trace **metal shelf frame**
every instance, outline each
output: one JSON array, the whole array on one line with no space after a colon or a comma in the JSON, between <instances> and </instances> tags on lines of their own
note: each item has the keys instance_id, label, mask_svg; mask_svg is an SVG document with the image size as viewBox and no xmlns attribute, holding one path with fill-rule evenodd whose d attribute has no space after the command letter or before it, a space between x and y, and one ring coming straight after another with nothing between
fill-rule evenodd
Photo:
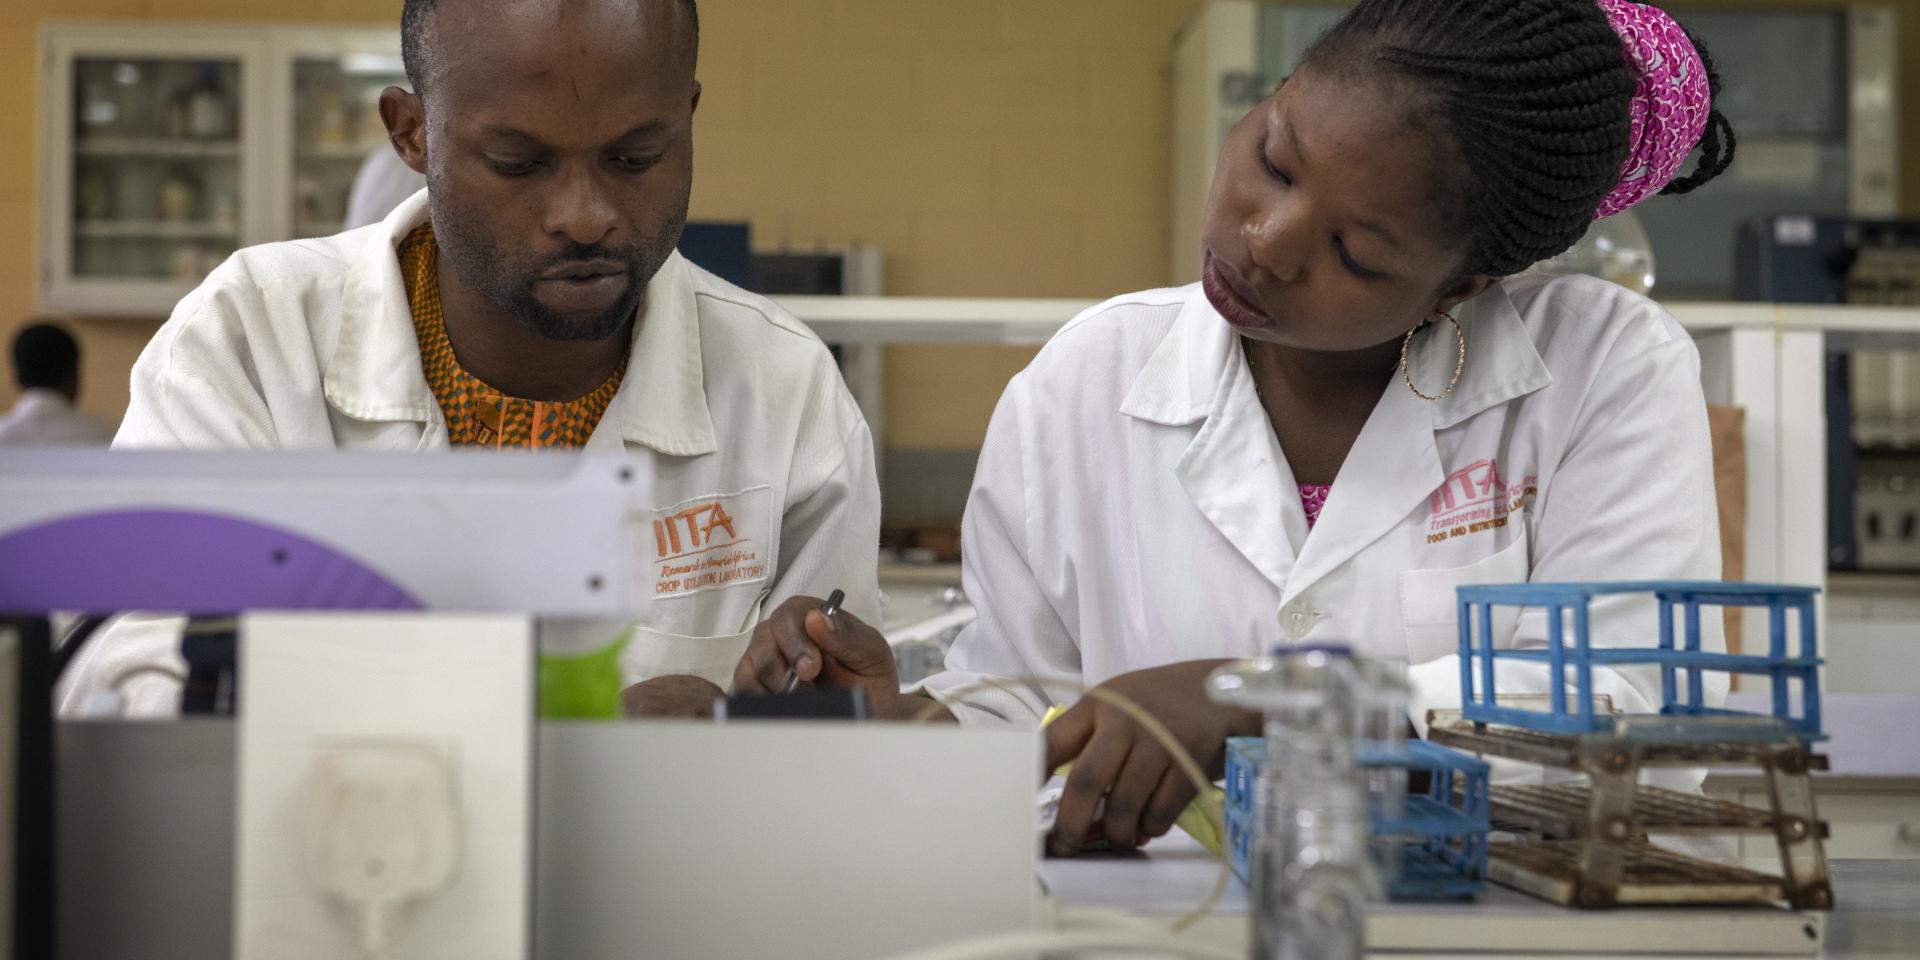
<instances>
[{"instance_id":1,"label":"metal shelf frame","mask_svg":"<svg viewBox=\"0 0 1920 960\"><path fill-rule=\"evenodd\" d=\"M1827 764L1778 724L1773 740L1718 741L1656 740L1639 733L1565 735L1474 721L1459 710L1432 714L1429 738L1463 752L1499 756L1584 775L1588 783L1493 788L1491 802L1495 821L1524 829L1540 839L1492 846L1488 855L1491 878L1547 899L1589 909L1636 903L1716 903L1783 900L1800 909L1831 910L1834 901L1823 846L1828 827L1819 819L1809 773ZM1778 843L1783 873L1762 890L1749 880L1718 882L1711 863L1659 850L1657 869L1649 867L1647 836L1653 833L1731 834L1770 833ZM1640 771L1652 767L1760 768L1768 782L1769 808L1765 810L1640 785ZM1555 845L1551 866L1523 848Z\"/></svg>"}]
</instances>

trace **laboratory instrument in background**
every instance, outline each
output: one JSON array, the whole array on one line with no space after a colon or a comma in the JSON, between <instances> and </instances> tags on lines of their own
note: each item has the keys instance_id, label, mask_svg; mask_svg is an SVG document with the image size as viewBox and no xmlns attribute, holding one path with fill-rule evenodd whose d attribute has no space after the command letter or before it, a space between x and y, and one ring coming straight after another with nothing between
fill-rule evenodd
<instances>
[{"instance_id":1,"label":"laboratory instrument in background","mask_svg":"<svg viewBox=\"0 0 1920 960\"><path fill-rule=\"evenodd\" d=\"M1828 829L1817 814L1809 772L1827 766L1814 747L1822 739L1814 588L1741 583L1647 582L1469 586L1459 588L1461 708L1430 715L1429 738L1437 744L1581 775L1586 781L1492 786L1492 820L1521 839L1489 843L1489 876L1497 882L1564 905L1589 908L1636 904L1787 903L1798 909L1830 910L1834 902L1822 843ZM1664 767L1761 769L1768 779L1770 808L1760 809L1642 784L1641 771ZM1649 835L1729 836L1751 833L1773 836L1783 871L1777 876L1689 856L1649 842ZM1716 607L1756 607L1766 610L1770 641L1764 654L1736 655L1704 650L1701 618L1721 616ZM1594 600L1647 603L1656 646L1594 647L1590 639L1590 606ZM1594 668L1602 666L1656 670L1661 680L1658 714L1613 714L1595 688ZM1740 674L1766 676L1772 692L1770 713L1749 713L1706 706L1708 676ZM1498 638L1496 607L1528 608L1546 617L1546 647L1508 648ZM1549 677L1572 677L1571 683L1549 683L1549 695L1522 698L1500 697L1495 684L1497 662L1535 664Z\"/></svg>"},{"instance_id":2,"label":"laboratory instrument in background","mask_svg":"<svg viewBox=\"0 0 1920 960\"><path fill-rule=\"evenodd\" d=\"M903 688L912 686L944 670L947 656L961 632L978 618L978 612L958 585L939 586L936 582L914 582L886 579L883 575L881 604L883 619L882 632L893 651L898 675Z\"/></svg>"},{"instance_id":3,"label":"laboratory instrument in background","mask_svg":"<svg viewBox=\"0 0 1920 960\"><path fill-rule=\"evenodd\" d=\"M1894 348L1868 333L1828 334L1826 388L1829 562L1835 571L1920 573L1920 352ZM1837 303L1865 307L1920 307L1920 220L1868 220L1788 214L1748 222L1740 236L1738 297L1742 300L1785 303Z\"/></svg>"}]
</instances>

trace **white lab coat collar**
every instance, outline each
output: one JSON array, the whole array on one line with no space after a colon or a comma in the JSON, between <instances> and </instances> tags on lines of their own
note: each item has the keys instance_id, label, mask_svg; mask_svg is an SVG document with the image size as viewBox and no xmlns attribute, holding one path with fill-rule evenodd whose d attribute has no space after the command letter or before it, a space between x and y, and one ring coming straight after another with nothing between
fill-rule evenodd
<instances>
[{"instance_id":1,"label":"white lab coat collar","mask_svg":"<svg viewBox=\"0 0 1920 960\"><path fill-rule=\"evenodd\" d=\"M1232 328L1213 310L1198 285L1193 286L1175 323L1135 378L1120 410L1128 416L1168 426L1192 425L1209 414L1229 362L1245 364ZM1468 338L1468 351L1460 382L1446 399L1426 405L1435 429L1450 427L1492 406L1544 388L1553 381L1504 285L1496 283L1480 296L1462 305L1454 312ZM1443 323L1419 334L1408 358L1412 376L1424 391L1434 392L1445 386L1458 355L1450 326Z\"/></svg>"},{"instance_id":2,"label":"white lab coat collar","mask_svg":"<svg viewBox=\"0 0 1920 960\"><path fill-rule=\"evenodd\" d=\"M1467 338L1467 355L1459 384L1444 400L1421 403L1429 408L1435 430L1450 427L1492 407L1545 388L1554 380L1503 283L1497 283L1453 312ZM1410 374L1425 393L1435 394L1445 388L1459 357L1451 325L1441 321L1418 334L1409 355Z\"/></svg>"},{"instance_id":3,"label":"white lab coat collar","mask_svg":"<svg viewBox=\"0 0 1920 960\"><path fill-rule=\"evenodd\" d=\"M1120 409L1130 417L1167 426L1200 425L1178 465L1181 482L1195 504L1235 546L1291 599L1388 531L1445 480L1434 434L1489 408L1548 386L1553 380L1512 302L1499 283L1455 312L1469 343L1459 384L1445 400L1421 401L1399 382L1388 387L1349 454L1310 540L1299 497L1272 494L1295 489L1294 478L1257 400L1238 337L1194 285L1175 323L1135 379ZM1431 393L1445 387L1458 355L1449 325L1418 335L1408 361L1415 382Z\"/></svg>"},{"instance_id":4,"label":"white lab coat collar","mask_svg":"<svg viewBox=\"0 0 1920 960\"><path fill-rule=\"evenodd\" d=\"M427 191L422 190L396 208L371 234L346 273L338 338L322 387L329 403L346 416L369 421L416 421L429 427L423 444L445 434L442 414L422 371L416 334L396 251L399 243L428 217ZM669 455L690 456L715 452L717 445L705 394L698 312L693 278L685 260L676 251L652 278L636 328L626 376L586 448L612 451L628 440Z\"/></svg>"},{"instance_id":5,"label":"white lab coat collar","mask_svg":"<svg viewBox=\"0 0 1920 960\"><path fill-rule=\"evenodd\" d=\"M717 440L705 393L701 331L693 270L677 251L670 256L650 282L634 336L634 343L626 374L601 423L586 446L588 450L613 449L618 440L642 444L669 456L694 456L716 452Z\"/></svg>"},{"instance_id":6,"label":"white lab coat collar","mask_svg":"<svg viewBox=\"0 0 1920 960\"><path fill-rule=\"evenodd\" d=\"M1229 361L1237 359L1240 353L1226 322L1214 311L1197 284L1186 298L1173 325L1136 376L1119 410L1125 415L1167 426L1188 426L1207 416Z\"/></svg>"},{"instance_id":7,"label":"white lab coat collar","mask_svg":"<svg viewBox=\"0 0 1920 960\"><path fill-rule=\"evenodd\" d=\"M424 189L394 209L378 227L372 228L345 275L338 338L324 375L323 390L329 404L347 416L366 421L413 421L439 425L441 417L437 401L425 379L405 285L396 253L399 242L427 218L427 195Z\"/></svg>"}]
</instances>

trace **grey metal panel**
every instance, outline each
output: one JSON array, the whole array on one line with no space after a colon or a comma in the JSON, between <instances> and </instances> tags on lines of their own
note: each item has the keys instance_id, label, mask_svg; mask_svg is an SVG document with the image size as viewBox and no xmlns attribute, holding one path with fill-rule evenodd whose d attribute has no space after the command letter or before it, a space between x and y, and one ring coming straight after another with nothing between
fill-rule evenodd
<instances>
[{"instance_id":1,"label":"grey metal panel","mask_svg":"<svg viewBox=\"0 0 1920 960\"><path fill-rule=\"evenodd\" d=\"M635 951L640 890L692 902L713 918L713 939L727 936L726 917L750 908L740 891L783 867L842 869L861 847L888 849L869 861L911 869L916 881L890 885L882 874L836 881L862 893L814 908L797 901L784 906L817 917L815 925L796 923L796 956L845 957L845 944L942 939L1019 925L1036 847L1027 788L1038 765L1038 744L1021 732L830 726L815 731L771 724L749 745L719 727L685 724L545 723L537 740L535 935L542 958L670 955ZM58 960L207 960L232 956L236 728L231 720L64 722L57 727ZM807 791L729 792L706 799L705 776L674 782L668 792L703 799L668 817L642 808L666 756L694 765L765 747L797 768L852 769L918 754L930 737L945 750L950 775L856 784L843 804L870 832L838 841L838 856L809 856L808 818L792 825L793 844L779 864L756 869L741 852L742 838L790 831L784 819L754 822L741 811L762 804L768 814L787 811ZM688 839L713 850L719 872L747 871L740 882L680 888L633 853L637 845L657 854L683 825L706 818ZM931 811L962 796L962 786L981 788L1000 803L970 800L966 817L929 812L925 837L952 828L988 834L939 864L916 863L905 817L875 817L875 809ZM871 902L883 906L889 889L920 891L914 912L879 911L876 930L862 930L844 918ZM927 885L950 881L951 916L925 916ZM837 781L807 780L816 801L838 789ZM982 863L1011 873L983 885ZM1005 751L1009 739L1031 746L1031 758ZM730 751L700 749L709 742L733 744ZM1001 775L997 784L979 777L988 768ZM678 921L673 936L698 935ZM737 821L733 837L713 832Z\"/></svg>"},{"instance_id":2,"label":"grey metal panel","mask_svg":"<svg viewBox=\"0 0 1920 960\"><path fill-rule=\"evenodd\" d=\"M173 723L63 722L56 726L56 951L61 960L203 960L230 956L234 858L235 726L229 721L208 719Z\"/></svg>"},{"instance_id":3,"label":"grey metal panel","mask_svg":"<svg viewBox=\"0 0 1920 960\"><path fill-rule=\"evenodd\" d=\"M1030 733L1014 730L916 728L901 724L761 723L730 724L549 722L541 728L537 825L535 956L597 960L668 956L684 960L781 957L791 960L851 960L879 957L1029 926L1038 903L1032 881L1039 847L1031 798L1041 745Z\"/></svg>"}]
</instances>

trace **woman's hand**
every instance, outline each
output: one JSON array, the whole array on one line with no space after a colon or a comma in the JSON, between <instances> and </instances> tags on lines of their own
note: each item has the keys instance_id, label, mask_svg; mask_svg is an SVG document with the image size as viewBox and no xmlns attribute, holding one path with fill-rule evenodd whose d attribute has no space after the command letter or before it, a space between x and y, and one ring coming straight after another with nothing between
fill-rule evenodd
<instances>
[{"instance_id":1,"label":"woman's hand","mask_svg":"<svg viewBox=\"0 0 1920 960\"><path fill-rule=\"evenodd\" d=\"M871 716L893 719L902 709L897 667L884 635L843 609L829 619L822 611L823 601L808 597L793 597L784 602L755 629L748 648L736 668L733 685L735 694L756 694L778 692L791 666L800 681L834 688L856 688L865 690Z\"/></svg>"},{"instance_id":2,"label":"woman's hand","mask_svg":"<svg viewBox=\"0 0 1920 960\"><path fill-rule=\"evenodd\" d=\"M1108 704L1087 696L1046 728L1047 771L1072 763L1048 847L1055 855L1072 856L1101 833L1114 849L1128 851L1167 832L1198 791L1188 775L1177 766L1172 755L1135 720ZM1205 692L1206 676L1229 660L1183 662L1124 674L1099 685L1136 703L1164 726L1213 779L1223 775L1226 738L1259 734L1259 715L1212 703ZM1096 825L1095 811L1104 795L1105 812Z\"/></svg>"}]
</instances>

